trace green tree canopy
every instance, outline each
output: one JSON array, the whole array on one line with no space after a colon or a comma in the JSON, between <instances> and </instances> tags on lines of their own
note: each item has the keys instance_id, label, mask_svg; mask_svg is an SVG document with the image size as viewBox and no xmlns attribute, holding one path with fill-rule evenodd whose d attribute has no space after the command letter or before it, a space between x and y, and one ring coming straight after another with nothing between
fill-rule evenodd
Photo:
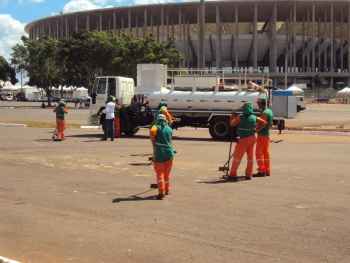
<instances>
[{"instance_id":1,"label":"green tree canopy","mask_svg":"<svg viewBox=\"0 0 350 263\"><path fill-rule=\"evenodd\" d=\"M17 82L15 69L12 67L10 65L4 57L0 56L0 80L7 81L11 81L12 84L14 84Z\"/></svg>"},{"instance_id":2,"label":"green tree canopy","mask_svg":"<svg viewBox=\"0 0 350 263\"><path fill-rule=\"evenodd\" d=\"M22 38L22 43L17 45L13 48L12 61L18 71L24 69L27 71L31 85L36 85L45 89L50 93L50 86L65 85L69 85L91 87L96 76L101 75L116 75L136 78L136 65L139 63L161 63L166 64L172 67L177 66L182 59L180 53L176 50L173 42L159 43L150 37L142 39L122 34L116 35L112 33L102 32L81 32L75 34L68 39L57 40L48 38L37 40L31 40L26 38Z\"/></svg>"}]
</instances>

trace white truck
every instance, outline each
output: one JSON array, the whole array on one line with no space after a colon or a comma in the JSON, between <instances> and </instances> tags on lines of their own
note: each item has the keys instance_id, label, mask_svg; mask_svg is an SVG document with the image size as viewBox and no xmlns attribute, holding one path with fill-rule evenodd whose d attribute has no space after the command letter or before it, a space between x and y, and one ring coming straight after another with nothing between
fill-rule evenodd
<instances>
[{"instance_id":1,"label":"white truck","mask_svg":"<svg viewBox=\"0 0 350 263\"><path fill-rule=\"evenodd\" d=\"M216 139L224 139L230 136L229 118L233 111L239 113L244 102L252 102L256 111L258 109L257 100L268 95L267 89L261 88L271 85L271 80L267 78L242 76L236 77L226 75L222 72L213 72L206 70L198 70L178 69L168 70L167 66L159 64L138 64L137 69L137 86L135 87L132 79L110 76L97 78L92 94L92 102L90 124L98 124L98 114L104 106L107 96L111 95L115 96L123 107L120 115L122 132L128 135L134 135L140 126L146 126L152 123L160 102L166 103L168 108L176 119L175 128L187 126L209 128L210 135ZM253 83L259 82L259 86Z\"/></svg>"}]
</instances>

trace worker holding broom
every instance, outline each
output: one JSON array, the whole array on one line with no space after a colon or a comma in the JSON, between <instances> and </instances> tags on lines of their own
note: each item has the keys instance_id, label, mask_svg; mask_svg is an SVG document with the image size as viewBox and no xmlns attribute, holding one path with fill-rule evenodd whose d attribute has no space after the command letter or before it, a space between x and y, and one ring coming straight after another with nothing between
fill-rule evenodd
<instances>
[{"instance_id":1,"label":"worker holding broom","mask_svg":"<svg viewBox=\"0 0 350 263\"><path fill-rule=\"evenodd\" d=\"M158 193L157 199L162 200L165 196L169 194L170 186L170 173L172 168L175 151L172 145L172 129L168 124L165 115L159 114L157 118L156 122L151 128L150 133L150 137L152 142L153 148L153 161L154 169L156 173L157 177L157 182L159 194Z\"/></svg>"},{"instance_id":2,"label":"worker holding broom","mask_svg":"<svg viewBox=\"0 0 350 263\"><path fill-rule=\"evenodd\" d=\"M68 112L66 108L66 105L64 100L60 100L54 111L56 114L56 123L55 140L60 141L64 140L65 138L64 134L65 126L65 114L69 113Z\"/></svg>"},{"instance_id":3,"label":"worker holding broom","mask_svg":"<svg viewBox=\"0 0 350 263\"><path fill-rule=\"evenodd\" d=\"M257 129L258 137L257 135L256 152L256 159L258 168L258 172L253 176L258 177L271 176L270 169L270 154L269 150L270 142L270 130L272 126L273 120L273 113L271 109L267 107L267 101L264 97L258 100L258 106L262 113L261 118L267 122L263 127L258 125Z\"/></svg>"},{"instance_id":4,"label":"worker holding broom","mask_svg":"<svg viewBox=\"0 0 350 263\"><path fill-rule=\"evenodd\" d=\"M231 118L230 123L231 126L237 126L237 134L239 138L233 154L233 159L230 174L228 180L233 181L237 181L237 170L240 164L242 158L244 154L247 154L247 165L245 173L245 180L252 180L253 172L254 147L256 140L255 134L257 125L262 126L266 125L266 121L258 117L253 114L253 107L252 103L248 102L243 105L243 116L235 115Z\"/></svg>"}]
</instances>

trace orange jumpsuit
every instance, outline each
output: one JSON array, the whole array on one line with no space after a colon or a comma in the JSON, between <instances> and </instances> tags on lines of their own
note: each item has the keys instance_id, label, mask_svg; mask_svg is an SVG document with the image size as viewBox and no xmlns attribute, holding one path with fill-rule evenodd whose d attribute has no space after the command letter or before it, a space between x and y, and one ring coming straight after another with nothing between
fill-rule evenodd
<instances>
[{"instance_id":1,"label":"orange jumpsuit","mask_svg":"<svg viewBox=\"0 0 350 263\"><path fill-rule=\"evenodd\" d=\"M64 140L65 138L64 132L65 128L65 119L64 115L68 113L68 112L65 106L60 105L54 109L54 112L56 112L56 125L57 139L60 140Z\"/></svg>"},{"instance_id":2,"label":"orange jumpsuit","mask_svg":"<svg viewBox=\"0 0 350 263\"><path fill-rule=\"evenodd\" d=\"M249 178L251 178L253 174L254 152L254 146L256 142L256 139L255 134L249 136L240 138L238 141L233 154L233 159L231 167L230 177L236 177L238 168L245 153L247 154L247 166L245 172L245 176ZM230 123L231 126L236 126L240 124L241 120L239 116L233 118L231 118ZM257 117L256 122L261 125L264 125L266 122L262 119Z\"/></svg>"},{"instance_id":3,"label":"orange jumpsuit","mask_svg":"<svg viewBox=\"0 0 350 263\"><path fill-rule=\"evenodd\" d=\"M153 155L154 159L153 163L155 172L156 172L157 180L159 195L168 195L170 188L170 173L172 168L173 162L173 157L174 153L171 144L171 135L172 131L170 127L166 125L167 127L160 131L163 135L160 139L158 135L159 131L157 125L153 125L150 131L150 135L153 146L154 151Z\"/></svg>"},{"instance_id":4,"label":"orange jumpsuit","mask_svg":"<svg viewBox=\"0 0 350 263\"><path fill-rule=\"evenodd\" d=\"M115 138L120 138L121 136L121 129L120 112L120 106L118 105L116 105L115 120Z\"/></svg>"},{"instance_id":5,"label":"orange jumpsuit","mask_svg":"<svg viewBox=\"0 0 350 263\"><path fill-rule=\"evenodd\" d=\"M270 135L270 128L272 124L273 114L271 110L270 109L266 109L263 113L262 117L261 118L265 120L266 125L258 125L258 134L256 148L256 157L258 168L258 173L263 174L270 176Z\"/></svg>"}]
</instances>

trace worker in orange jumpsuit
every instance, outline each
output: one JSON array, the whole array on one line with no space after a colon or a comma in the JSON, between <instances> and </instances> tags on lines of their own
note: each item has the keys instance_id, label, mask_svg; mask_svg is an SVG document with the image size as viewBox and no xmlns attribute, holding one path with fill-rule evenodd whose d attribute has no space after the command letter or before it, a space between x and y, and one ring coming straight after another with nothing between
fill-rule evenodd
<instances>
[{"instance_id":1,"label":"worker in orange jumpsuit","mask_svg":"<svg viewBox=\"0 0 350 263\"><path fill-rule=\"evenodd\" d=\"M159 193L157 197L160 200L164 198L164 196L169 194L170 188L170 173L172 168L174 156L175 152L172 145L172 129L168 124L166 120L166 116L162 114L159 114L156 122L151 128L150 133L150 137L152 142L153 148L153 163L157 178L158 189Z\"/></svg>"},{"instance_id":2,"label":"worker in orange jumpsuit","mask_svg":"<svg viewBox=\"0 0 350 263\"><path fill-rule=\"evenodd\" d=\"M254 147L256 140L255 135L257 124L261 125L265 125L266 122L262 119L257 117L253 114L253 107L252 103L245 103L243 106L243 116L233 115L230 121L230 126L237 126L237 134L239 138L233 154L233 159L230 174L228 180L233 181L237 181L237 170L240 164L242 158L244 154L247 154L247 165L245 175L246 180L252 180L253 172Z\"/></svg>"},{"instance_id":3,"label":"worker in orange jumpsuit","mask_svg":"<svg viewBox=\"0 0 350 263\"><path fill-rule=\"evenodd\" d=\"M65 126L65 114L69 113L68 112L66 108L66 104L65 104L64 100L60 100L58 105L54 110L54 111L56 114L56 128L57 140L60 141L64 140L65 138L64 134Z\"/></svg>"},{"instance_id":4,"label":"worker in orange jumpsuit","mask_svg":"<svg viewBox=\"0 0 350 263\"><path fill-rule=\"evenodd\" d=\"M272 126L273 120L273 113L271 109L267 107L267 100L262 98L258 102L259 107L262 112L261 118L265 120L266 124L262 126L257 126L257 134L258 132L256 147L256 159L258 168L258 172L254 176L258 177L269 176L271 175L270 170L270 153L269 149L270 145L270 130Z\"/></svg>"},{"instance_id":5,"label":"worker in orange jumpsuit","mask_svg":"<svg viewBox=\"0 0 350 263\"><path fill-rule=\"evenodd\" d=\"M121 136L121 124L120 115L121 105L120 105L118 100L116 100L115 115L115 138L120 138Z\"/></svg>"}]
</instances>

